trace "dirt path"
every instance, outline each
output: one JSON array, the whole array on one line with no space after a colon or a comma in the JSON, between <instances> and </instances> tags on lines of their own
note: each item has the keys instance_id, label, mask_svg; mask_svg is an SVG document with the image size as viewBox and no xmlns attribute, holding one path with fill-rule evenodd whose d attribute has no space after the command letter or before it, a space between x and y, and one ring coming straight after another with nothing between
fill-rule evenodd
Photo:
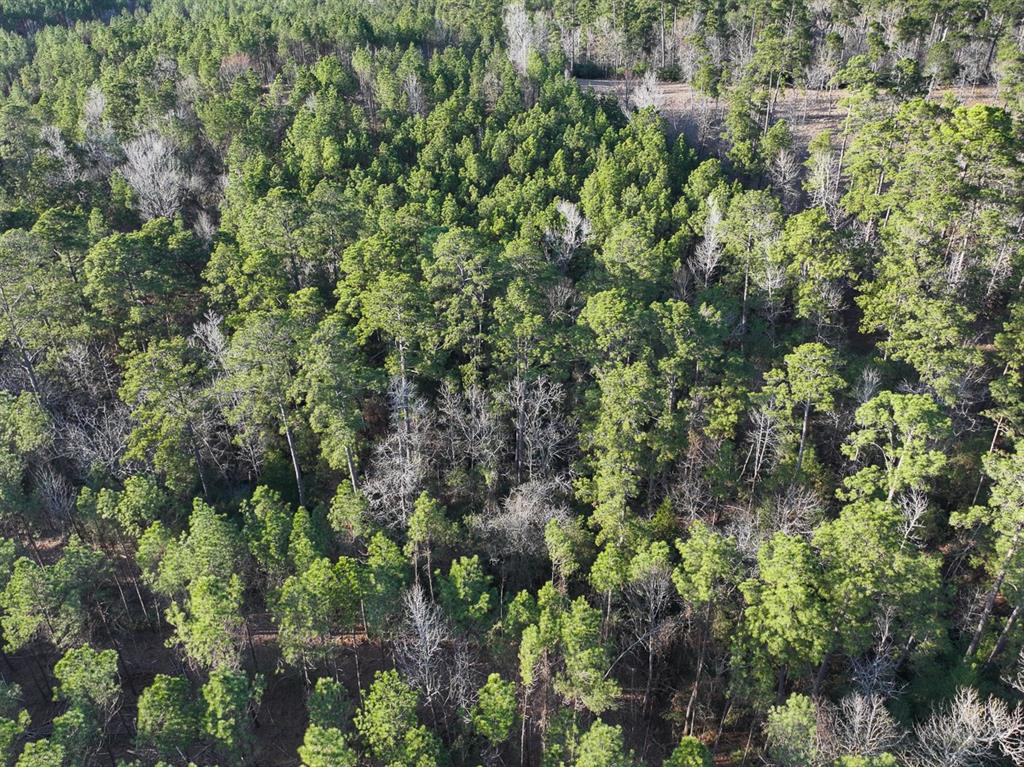
<instances>
[{"instance_id":1,"label":"dirt path","mask_svg":"<svg viewBox=\"0 0 1024 767\"><path fill-rule=\"evenodd\" d=\"M667 82L659 84L662 101L660 111L677 133L684 133L688 139L699 144L711 144L719 134L725 106L723 100L710 99L686 83ZM781 92L774 114L775 119L786 119L798 144L804 147L813 136L825 129L836 130L844 114L838 105L846 92L842 90L827 91L791 88ZM932 100L943 100L948 94L966 105L998 103L994 86L979 86L972 88L943 88L931 93ZM628 96L633 84L623 80L591 79L578 79L582 85L600 94L613 96L623 101Z\"/></svg>"}]
</instances>

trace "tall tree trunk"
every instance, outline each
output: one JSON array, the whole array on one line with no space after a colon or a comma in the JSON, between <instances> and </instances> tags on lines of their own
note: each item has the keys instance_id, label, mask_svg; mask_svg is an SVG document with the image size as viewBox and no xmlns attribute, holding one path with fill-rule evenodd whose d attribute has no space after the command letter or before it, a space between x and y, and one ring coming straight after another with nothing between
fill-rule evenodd
<instances>
[{"instance_id":1,"label":"tall tree trunk","mask_svg":"<svg viewBox=\"0 0 1024 767\"><path fill-rule=\"evenodd\" d=\"M351 448L346 444L345 451L347 466L353 491L358 491L358 486L356 478Z\"/></svg>"},{"instance_id":2,"label":"tall tree trunk","mask_svg":"<svg viewBox=\"0 0 1024 767\"><path fill-rule=\"evenodd\" d=\"M795 477L799 477L801 471L805 448L809 421L810 409L810 401L805 401L804 406L801 434L795 471Z\"/></svg>"},{"instance_id":3,"label":"tall tree trunk","mask_svg":"<svg viewBox=\"0 0 1024 767\"><path fill-rule=\"evenodd\" d=\"M986 660L986 664L991 664L1004 650L1022 610L1022 605L1018 603L1014 608L1007 620L996 644Z\"/></svg>"},{"instance_id":4,"label":"tall tree trunk","mask_svg":"<svg viewBox=\"0 0 1024 767\"><path fill-rule=\"evenodd\" d=\"M292 434L285 411L283 404L279 400L279 412L284 430L291 460L293 468L300 505L306 508L306 498L303 480L300 466Z\"/></svg>"},{"instance_id":5,"label":"tall tree trunk","mask_svg":"<svg viewBox=\"0 0 1024 767\"><path fill-rule=\"evenodd\" d=\"M1024 522L1020 522L1015 530L1013 542L1005 555L999 572L986 598L986 602L969 646L964 656L967 660L975 654L979 646L999 592L1006 577L1009 563L1016 554L1019 546L1019 539L1024 527Z\"/></svg>"},{"instance_id":6,"label":"tall tree trunk","mask_svg":"<svg viewBox=\"0 0 1024 767\"><path fill-rule=\"evenodd\" d=\"M191 421L187 421L187 426L192 454L200 481L204 499L209 499L209 491L202 464L193 426Z\"/></svg>"},{"instance_id":7,"label":"tall tree trunk","mask_svg":"<svg viewBox=\"0 0 1024 767\"><path fill-rule=\"evenodd\" d=\"M426 552L427 574L428 588L431 601L435 601L433 581L432 570L432 547L428 544Z\"/></svg>"}]
</instances>

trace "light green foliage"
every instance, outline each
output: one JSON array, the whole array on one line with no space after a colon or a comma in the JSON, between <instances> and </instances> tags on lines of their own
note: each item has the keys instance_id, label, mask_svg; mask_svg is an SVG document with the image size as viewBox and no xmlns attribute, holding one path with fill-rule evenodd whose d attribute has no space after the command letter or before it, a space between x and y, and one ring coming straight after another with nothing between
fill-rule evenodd
<instances>
[{"instance_id":1,"label":"light green foliage","mask_svg":"<svg viewBox=\"0 0 1024 767\"><path fill-rule=\"evenodd\" d=\"M283 656L288 663L309 667L331 655L335 636L355 626L359 613L358 608L362 590L358 568L352 560L342 557L336 564L325 558L315 559L297 575L291 576L285 580L271 609L279 628L279 638Z\"/></svg>"},{"instance_id":2,"label":"light green foliage","mask_svg":"<svg viewBox=\"0 0 1024 767\"><path fill-rule=\"evenodd\" d=\"M371 633L382 634L388 632L400 613L401 595L410 580L410 574L407 561L403 557L399 548L382 533L377 532L371 539L367 550L365 605Z\"/></svg>"},{"instance_id":3,"label":"light green foliage","mask_svg":"<svg viewBox=\"0 0 1024 767\"><path fill-rule=\"evenodd\" d=\"M365 344L376 334L387 340L390 349L385 368L389 375L405 378L412 372L428 372L434 360L424 335L428 306L422 287L410 275L382 272L359 296L359 321L355 328L356 336L360 343Z\"/></svg>"},{"instance_id":4,"label":"light green foliage","mask_svg":"<svg viewBox=\"0 0 1024 767\"><path fill-rule=\"evenodd\" d=\"M628 553L624 548L613 544L609 544L603 547L598 553L590 569L589 578L591 584L597 592L607 595L618 593L626 583L629 562Z\"/></svg>"},{"instance_id":5,"label":"light green foliage","mask_svg":"<svg viewBox=\"0 0 1024 767\"><path fill-rule=\"evenodd\" d=\"M992 580L986 595L982 614L968 649L968 656L976 650L998 595L1016 593L1021 587L1021 565L1024 560L1024 466L1024 446L1017 442L1013 453L999 451L990 453L983 458L984 471L992 483L988 503L951 516L950 523L957 527L973 529L986 545L977 558Z\"/></svg>"},{"instance_id":6,"label":"light green foliage","mask_svg":"<svg viewBox=\"0 0 1024 767\"><path fill-rule=\"evenodd\" d=\"M339 485L333 498L327 516L328 522L332 530L339 536L346 540L358 537L367 532L367 522L365 518L367 504L364 496L352 487L351 483L347 480L343 480Z\"/></svg>"},{"instance_id":7,"label":"light green foliage","mask_svg":"<svg viewBox=\"0 0 1024 767\"><path fill-rule=\"evenodd\" d=\"M457 228L445 233L434 243L429 261L424 263L423 270L434 311L439 319L436 344L445 350L461 352L469 361L470 368L478 368L485 362L484 351L487 336L483 331L492 284L500 278L493 247L480 239L472 230Z\"/></svg>"},{"instance_id":8,"label":"light green foliage","mask_svg":"<svg viewBox=\"0 0 1024 767\"><path fill-rule=\"evenodd\" d=\"M240 663L239 653L244 622L242 611L243 586L240 578L236 574L224 581L213 575L201 575L190 582L184 604L172 603L166 614L166 619L175 629L175 636L168 640L169 645L180 644L191 661L198 666L206 668L235 667Z\"/></svg>"},{"instance_id":9,"label":"light green foliage","mask_svg":"<svg viewBox=\"0 0 1024 767\"><path fill-rule=\"evenodd\" d=\"M259 676L252 680L243 672L218 668L211 672L209 679L202 688L201 693L205 706L205 713L203 717L203 729L212 739L229 764L241 764L252 750L254 742L252 711L258 708L263 689L263 679Z\"/></svg>"},{"instance_id":10,"label":"light green foliage","mask_svg":"<svg viewBox=\"0 0 1024 767\"><path fill-rule=\"evenodd\" d=\"M645 430L656 411L654 376L646 361L625 365L616 365L602 372L599 377L600 401L597 419L588 436L592 446L594 469L593 489L594 517L599 529L597 540L599 544L607 540L619 541L626 533L630 523L629 504L639 491L640 478L650 459L645 439Z\"/></svg>"},{"instance_id":11,"label":"light green foliage","mask_svg":"<svg viewBox=\"0 0 1024 767\"><path fill-rule=\"evenodd\" d=\"M424 767L437 764L441 753L441 747L436 737L423 725L418 723L416 711L419 696L402 681L395 670L377 673L360 709L356 713L354 721L356 729L372 755L387 767L401 767L405 765Z\"/></svg>"},{"instance_id":12,"label":"light green foliage","mask_svg":"<svg viewBox=\"0 0 1024 767\"><path fill-rule=\"evenodd\" d=\"M784 295L776 281L777 270L783 266L778 249L773 246L784 227L780 202L769 191L751 190L742 192L732 197L722 225L722 236L725 252L730 260L730 276L742 301L740 322L745 330L750 321L752 310L763 304L770 310L776 310Z\"/></svg>"},{"instance_id":13,"label":"light green foliage","mask_svg":"<svg viewBox=\"0 0 1024 767\"><path fill-rule=\"evenodd\" d=\"M105 571L102 555L85 546L76 538L72 538L65 547L61 557L54 564L41 566L24 556L16 560L8 581L0 597L0 607L3 611L0 621L7 647L11 650L17 650L36 638L43 638L59 648L71 647L88 638L88 606L105 595L102 588Z\"/></svg>"},{"instance_id":14,"label":"light green foliage","mask_svg":"<svg viewBox=\"0 0 1024 767\"><path fill-rule=\"evenodd\" d=\"M186 534L181 537L178 557L167 562L167 568L180 568L188 580L206 574L225 581L242 571L243 549L237 528L225 516L220 514L211 506L197 499L194 503Z\"/></svg>"},{"instance_id":15,"label":"light green foliage","mask_svg":"<svg viewBox=\"0 0 1024 767\"><path fill-rule=\"evenodd\" d=\"M159 323L172 323L185 307L190 291L198 287L196 279L188 280L186 275L196 275L201 252L195 235L184 227L181 221L156 218L146 223L139 231L112 234L92 245L84 261L85 292L98 310L120 331L136 337L153 332Z\"/></svg>"},{"instance_id":16,"label":"light green foliage","mask_svg":"<svg viewBox=\"0 0 1024 767\"><path fill-rule=\"evenodd\" d=\"M199 738L202 724L202 713L187 678L157 675L149 686L143 690L139 698L136 727L137 731L136 741L140 747L151 749L160 757L176 760L180 754L187 753Z\"/></svg>"},{"instance_id":17,"label":"light green foliage","mask_svg":"<svg viewBox=\"0 0 1024 767\"><path fill-rule=\"evenodd\" d=\"M807 449L812 413L833 411L836 405L836 393L844 387L844 380L837 374L838 358L834 351L819 342L799 345L784 357L785 367L770 371L765 377L765 384L760 395L771 409L781 411L786 420L792 423L791 441L796 440L795 472L799 472L803 466Z\"/></svg>"},{"instance_id":18,"label":"light green foliage","mask_svg":"<svg viewBox=\"0 0 1024 767\"><path fill-rule=\"evenodd\" d=\"M67 651L54 667L54 675L58 683L53 697L67 703L67 709L53 722L53 741L62 747L66 758L73 762L87 762L91 754L99 748L107 725L117 709L121 692L118 670L118 656L114 650L95 651L87 645Z\"/></svg>"},{"instance_id":19,"label":"light green foliage","mask_svg":"<svg viewBox=\"0 0 1024 767\"><path fill-rule=\"evenodd\" d=\"M846 481L852 495L879 492L891 501L899 491L912 489L925 490L928 482L940 474L949 459L939 448L940 442L950 434L950 422L930 395L918 394L900 394L884 391L857 409L855 416L856 428L842 448L845 455L855 461L878 461L881 465L868 465Z\"/></svg>"},{"instance_id":20,"label":"light green foliage","mask_svg":"<svg viewBox=\"0 0 1024 767\"><path fill-rule=\"evenodd\" d=\"M896 757L890 754L883 754L875 757L853 756L844 756L835 762L834 767L896 767L899 763Z\"/></svg>"},{"instance_id":21,"label":"light green foliage","mask_svg":"<svg viewBox=\"0 0 1024 767\"><path fill-rule=\"evenodd\" d=\"M242 611L244 585L241 575L244 548L238 529L210 506L197 499L194 503L188 529L175 542L157 521L140 539L139 560L148 581L159 591L174 599L166 612L167 620L177 631L168 641L169 645L180 644L194 664L202 668L237 667L244 622Z\"/></svg>"},{"instance_id":22,"label":"light green foliage","mask_svg":"<svg viewBox=\"0 0 1024 767\"><path fill-rule=\"evenodd\" d=\"M86 764L102 740L103 734L103 723L97 720L88 708L77 706L71 706L65 712L54 718L51 740L62 750L64 761L75 764Z\"/></svg>"},{"instance_id":23,"label":"light green foliage","mask_svg":"<svg viewBox=\"0 0 1024 767\"><path fill-rule=\"evenodd\" d=\"M554 712L544 738L544 748L541 761L542 767L562 767L573 763L578 750L581 732L579 718L571 711L567 709Z\"/></svg>"},{"instance_id":24,"label":"light green foliage","mask_svg":"<svg viewBox=\"0 0 1024 767\"><path fill-rule=\"evenodd\" d=\"M972 369L980 362L977 353L967 340L975 315L955 299L944 296L930 297L922 285L924 281L915 264L907 259L891 256L883 260L878 270L880 274L876 281L867 285L857 301L863 311L862 329L867 332L887 331L887 339L878 343L880 348L891 357L912 365L924 381L935 389L937 395L948 405L954 400L957 388Z\"/></svg>"},{"instance_id":25,"label":"light green foliage","mask_svg":"<svg viewBox=\"0 0 1024 767\"><path fill-rule=\"evenodd\" d=\"M460 623L467 625L479 625L486 620L496 600L497 595L491 587L491 579L481 566L479 556L462 557L452 562L448 576L439 580L439 598L447 613Z\"/></svg>"},{"instance_id":26,"label":"light green foliage","mask_svg":"<svg viewBox=\"0 0 1024 767\"><path fill-rule=\"evenodd\" d=\"M333 469L348 471L352 470L359 429L363 426L362 399L373 382L373 372L363 364L343 316L330 312L320 323L309 339L305 352L299 359L300 369L296 384L309 417L309 425L319 435L321 455Z\"/></svg>"},{"instance_id":27,"label":"light green foliage","mask_svg":"<svg viewBox=\"0 0 1024 767\"><path fill-rule=\"evenodd\" d=\"M154 479L145 475L132 475L125 480L123 490L119 491L107 488L94 492L91 488L83 487L77 501L78 509L84 513L94 513L101 518L115 523L118 529L131 539L138 539L149 526L159 518L167 515L172 507L171 500Z\"/></svg>"},{"instance_id":28,"label":"light green foliage","mask_svg":"<svg viewBox=\"0 0 1024 767\"><path fill-rule=\"evenodd\" d=\"M169 529L159 520L148 526L139 538L136 553L136 561L140 569L143 581L158 593L165 594L176 593L184 587L185 574L175 568L160 565L164 560L175 561L179 554L179 544Z\"/></svg>"},{"instance_id":29,"label":"light green foliage","mask_svg":"<svg viewBox=\"0 0 1024 767\"><path fill-rule=\"evenodd\" d=\"M579 559L581 552L585 551L589 543L589 536L577 518L573 517L564 520L553 518L544 526L544 541L553 566L560 579L564 582L573 576L579 569L581 564Z\"/></svg>"},{"instance_id":30,"label":"light green foliage","mask_svg":"<svg viewBox=\"0 0 1024 767\"><path fill-rule=\"evenodd\" d=\"M265 195L245 206L239 215L235 230L238 247L223 245L213 255L205 270L205 275L214 286L213 297L221 300L232 297L240 309L255 316L262 312L272 311L286 303L289 295L308 287L325 265L322 260L327 256L311 227L309 201L294 191L275 186Z\"/></svg>"},{"instance_id":31,"label":"light green foliage","mask_svg":"<svg viewBox=\"0 0 1024 767\"><path fill-rule=\"evenodd\" d=\"M294 405L296 384L296 362L301 356L322 312L321 299L311 287L289 295L286 307L248 314L243 325L233 334L223 360L225 374L217 380L216 388L229 404L224 410L224 415L236 431L235 440L242 444L254 441L284 439L284 446L292 465L299 503L305 505L305 489L294 431L299 423Z\"/></svg>"},{"instance_id":32,"label":"light green foliage","mask_svg":"<svg viewBox=\"0 0 1024 767\"><path fill-rule=\"evenodd\" d=\"M816 529L813 540L820 553L824 568L824 591L842 648L854 656L867 651L875 640L878 622L886 614L899 616L890 626L891 634L901 647L930 650L941 640L943 628L939 616L943 603L940 574L940 559L920 552L908 539L900 512L885 500L858 500L842 509L838 519L824 523Z\"/></svg>"},{"instance_id":33,"label":"light green foliage","mask_svg":"<svg viewBox=\"0 0 1024 767\"><path fill-rule=\"evenodd\" d=\"M288 554L296 572L303 572L314 561L327 553L327 543L318 513L310 513L305 507L300 506L291 517L291 527L288 544Z\"/></svg>"},{"instance_id":34,"label":"light green foliage","mask_svg":"<svg viewBox=\"0 0 1024 767\"><path fill-rule=\"evenodd\" d=\"M555 689L574 705L583 707L598 715L611 707L619 693L619 687L615 680L605 677L610 660L608 651L600 637L601 613L581 597L576 599L561 617L559 636L564 653L565 670L555 678Z\"/></svg>"},{"instance_id":35,"label":"light green foliage","mask_svg":"<svg viewBox=\"0 0 1024 767\"><path fill-rule=\"evenodd\" d=\"M503 680L499 674L493 672L479 691L477 704L472 713L472 721L475 731L492 746L498 746L508 739L516 719L517 707L515 684Z\"/></svg>"},{"instance_id":36,"label":"light green foliage","mask_svg":"<svg viewBox=\"0 0 1024 767\"><path fill-rule=\"evenodd\" d=\"M65 752L61 745L46 739L26 743L14 767L54 767L63 763Z\"/></svg>"},{"instance_id":37,"label":"light green foliage","mask_svg":"<svg viewBox=\"0 0 1024 767\"><path fill-rule=\"evenodd\" d=\"M307 706L310 723L324 728L341 727L347 723L351 715L351 703L345 687L339 682L328 677L321 677L316 683L307 700Z\"/></svg>"},{"instance_id":38,"label":"light green foliage","mask_svg":"<svg viewBox=\"0 0 1024 767\"><path fill-rule=\"evenodd\" d=\"M59 219L75 218L55 211L46 211L37 221L31 232L16 228L9 228L0 235L0 300L5 308L0 318L0 339L9 344L29 378L29 388L38 394L43 382L41 378L56 359L63 344L76 338L79 334L74 322L80 313L75 310L76 288L68 271L76 269L81 246L79 226ZM61 259L52 257L54 248L66 257Z\"/></svg>"},{"instance_id":39,"label":"light green foliage","mask_svg":"<svg viewBox=\"0 0 1024 767\"><path fill-rule=\"evenodd\" d=\"M576 767L636 767L637 763L631 751L627 750L624 744L621 727L608 725L598 719L591 726L580 738L576 762Z\"/></svg>"},{"instance_id":40,"label":"light green foliage","mask_svg":"<svg viewBox=\"0 0 1024 767\"><path fill-rule=\"evenodd\" d=\"M427 493L423 491L416 499L413 511L409 518L406 539L406 554L412 558L414 568L418 567L419 558L425 555L429 571L432 550L435 544L443 544L453 541L457 531L455 525L447 519L444 507Z\"/></svg>"},{"instance_id":41,"label":"light green foliage","mask_svg":"<svg viewBox=\"0 0 1024 767\"><path fill-rule=\"evenodd\" d=\"M738 554L733 540L720 534L699 519L690 525L689 536L685 541L677 540L675 545L681 559L671 576L679 594L685 601L698 605L708 604L724 589L734 584L738 573Z\"/></svg>"},{"instance_id":42,"label":"light green foliage","mask_svg":"<svg viewBox=\"0 0 1024 767\"><path fill-rule=\"evenodd\" d=\"M794 288L794 303L797 316L820 323L827 321L842 307L834 297L842 287L842 281L852 276L851 258L847 248L831 225L824 209L817 207L793 215L787 220L779 243L785 255L787 273Z\"/></svg>"},{"instance_id":43,"label":"light green foliage","mask_svg":"<svg viewBox=\"0 0 1024 767\"><path fill-rule=\"evenodd\" d=\"M806 668L820 662L826 651L832 624L825 598L821 567L811 547L801 539L782 533L777 533L758 550L759 577L740 583L745 602L745 631L778 667Z\"/></svg>"},{"instance_id":44,"label":"light green foliage","mask_svg":"<svg viewBox=\"0 0 1024 767\"><path fill-rule=\"evenodd\" d=\"M707 747L696 738L692 736L684 736L664 763L664 767L712 767L712 757Z\"/></svg>"},{"instance_id":45,"label":"light green foliage","mask_svg":"<svg viewBox=\"0 0 1024 767\"><path fill-rule=\"evenodd\" d=\"M985 415L994 420L1000 432L1005 432L1012 438L1017 439L1024 435L1024 370L1021 365L1024 360L1024 304L1018 303L1010 308L1009 316L995 337L994 342L997 358L997 364L1002 364L1002 373L989 384L990 393L995 405Z\"/></svg>"},{"instance_id":46,"label":"light green foliage","mask_svg":"<svg viewBox=\"0 0 1024 767\"><path fill-rule=\"evenodd\" d=\"M620 222L609 232L597 257L606 271L611 284L625 285L633 295L649 296L655 289L664 285L669 278L675 265L672 261L667 248L653 239L643 224L634 219L627 219Z\"/></svg>"},{"instance_id":47,"label":"light green foliage","mask_svg":"<svg viewBox=\"0 0 1024 767\"><path fill-rule=\"evenodd\" d=\"M0 593L6 587L13 573L15 563L17 559L17 546L14 540L8 538L0 537Z\"/></svg>"},{"instance_id":48,"label":"light green foliage","mask_svg":"<svg viewBox=\"0 0 1024 767\"><path fill-rule=\"evenodd\" d=\"M648 316L645 305L633 298L625 289L614 288L590 295L579 317L580 324L589 330L593 337L593 352L589 355L597 365L604 360L626 363L636 359L649 344L649 337L646 332L648 324Z\"/></svg>"},{"instance_id":49,"label":"light green foliage","mask_svg":"<svg viewBox=\"0 0 1024 767\"><path fill-rule=\"evenodd\" d=\"M251 498L243 502L241 510L244 518L243 536L249 549L269 587L275 587L290 573L288 553L293 517L291 510L276 491L265 486L257 486Z\"/></svg>"},{"instance_id":50,"label":"light green foliage","mask_svg":"<svg viewBox=\"0 0 1024 767\"><path fill-rule=\"evenodd\" d=\"M358 762L358 754L348 743L343 731L335 727L323 727L312 723L306 730L303 743L299 747L298 751L303 767L354 767Z\"/></svg>"},{"instance_id":51,"label":"light green foliage","mask_svg":"<svg viewBox=\"0 0 1024 767\"><path fill-rule=\"evenodd\" d=\"M180 491L190 490L198 477L205 484L203 461L200 456L201 443L196 426L206 406L201 389L205 376L201 362L181 337L154 344L134 354L126 363L124 378L119 395L131 409L134 427L129 437L128 458L149 462L166 480L168 487Z\"/></svg>"},{"instance_id":52,"label":"light green foliage","mask_svg":"<svg viewBox=\"0 0 1024 767\"><path fill-rule=\"evenodd\" d=\"M816 728L817 724L815 705L808 697L800 694L794 694L789 697L784 705L774 706L769 709L765 729L768 753L772 760L781 767L803 767L814 762L817 756Z\"/></svg>"},{"instance_id":53,"label":"light green foliage","mask_svg":"<svg viewBox=\"0 0 1024 767\"><path fill-rule=\"evenodd\" d=\"M1012 700L1024 609L1024 132L1024 9L1011 0L881 2L766 0L290 0L284 3L95 0L0 0L0 534L0 633L26 704L0 684L0 761L42 765L267 764L290 759L310 767L475 767L492 764L708 766L712 736L723 760L825 767L892 767L892 757L855 758L863 726L850 707L889 701L900 761L919 761L921 725L956 686ZM404 599L412 582L444 619L446 636L413 667ZM260 685L251 675L279 660L271 711L254 720ZM174 661L189 665L177 678L158 676L139 698L137 742L125 743L138 687ZM304 697L310 722L278 737L279 708L301 715ZM980 760L1008 761L1006 737Z\"/></svg>"},{"instance_id":54,"label":"light green foliage","mask_svg":"<svg viewBox=\"0 0 1024 767\"><path fill-rule=\"evenodd\" d=\"M0 763L9 764L14 752L15 745L19 738L25 733L31 722L28 711L21 707L21 689L17 684L0 682Z\"/></svg>"},{"instance_id":55,"label":"light green foliage","mask_svg":"<svg viewBox=\"0 0 1024 767\"><path fill-rule=\"evenodd\" d=\"M622 135L611 150L601 150L593 174L586 180L581 195L582 208L593 224L596 237L602 242L616 226L635 217L644 231L656 235L664 235L670 223L670 208L669 197L672 173L664 134L661 128L661 118L652 110L639 113L623 131Z\"/></svg>"},{"instance_id":56,"label":"light green foliage","mask_svg":"<svg viewBox=\"0 0 1024 767\"><path fill-rule=\"evenodd\" d=\"M49 417L36 396L26 391L16 396L7 392L0 392L0 500L3 506L2 517L12 521L15 515L24 515L30 511L30 499L25 495L23 481L32 454L48 445L51 439Z\"/></svg>"},{"instance_id":57,"label":"light green foliage","mask_svg":"<svg viewBox=\"0 0 1024 767\"><path fill-rule=\"evenodd\" d=\"M58 682L54 696L74 707L80 707L93 710L104 715L101 720L115 708L120 692L117 653L113 650L97 651L87 645L67 651L54 667L54 675Z\"/></svg>"}]
</instances>

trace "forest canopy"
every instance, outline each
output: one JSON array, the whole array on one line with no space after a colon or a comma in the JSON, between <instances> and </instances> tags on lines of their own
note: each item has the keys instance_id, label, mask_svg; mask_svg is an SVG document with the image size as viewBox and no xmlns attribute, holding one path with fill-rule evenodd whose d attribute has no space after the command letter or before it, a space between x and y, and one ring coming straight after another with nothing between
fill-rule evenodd
<instances>
[{"instance_id":1,"label":"forest canopy","mask_svg":"<svg viewBox=\"0 0 1024 767\"><path fill-rule=\"evenodd\" d=\"M577 0L284 0L0 1L0 766L607 767L968 767L1024 763L1024 5L1006 0Z\"/></svg>"}]
</instances>

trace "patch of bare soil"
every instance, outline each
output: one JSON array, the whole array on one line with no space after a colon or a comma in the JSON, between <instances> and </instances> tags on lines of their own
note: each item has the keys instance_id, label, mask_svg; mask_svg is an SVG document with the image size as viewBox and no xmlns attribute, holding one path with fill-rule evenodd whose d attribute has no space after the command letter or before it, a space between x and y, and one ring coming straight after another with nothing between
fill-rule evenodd
<instances>
[{"instance_id":1,"label":"patch of bare soil","mask_svg":"<svg viewBox=\"0 0 1024 767\"><path fill-rule=\"evenodd\" d=\"M712 99L685 83L659 83L661 103L659 110L677 135L684 134L690 142L702 148L714 148L721 134L725 105L721 99ZM824 130L836 131L843 119L845 113L839 105L847 92L841 89L821 90L791 88L781 91L773 113L773 119L785 119L801 149L817 134ZM957 101L966 105L998 103L994 86L938 88L929 95L932 100L940 101L951 96ZM599 94L611 96L625 102L634 84L626 80L578 79L579 83Z\"/></svg>"}]
</instances>

